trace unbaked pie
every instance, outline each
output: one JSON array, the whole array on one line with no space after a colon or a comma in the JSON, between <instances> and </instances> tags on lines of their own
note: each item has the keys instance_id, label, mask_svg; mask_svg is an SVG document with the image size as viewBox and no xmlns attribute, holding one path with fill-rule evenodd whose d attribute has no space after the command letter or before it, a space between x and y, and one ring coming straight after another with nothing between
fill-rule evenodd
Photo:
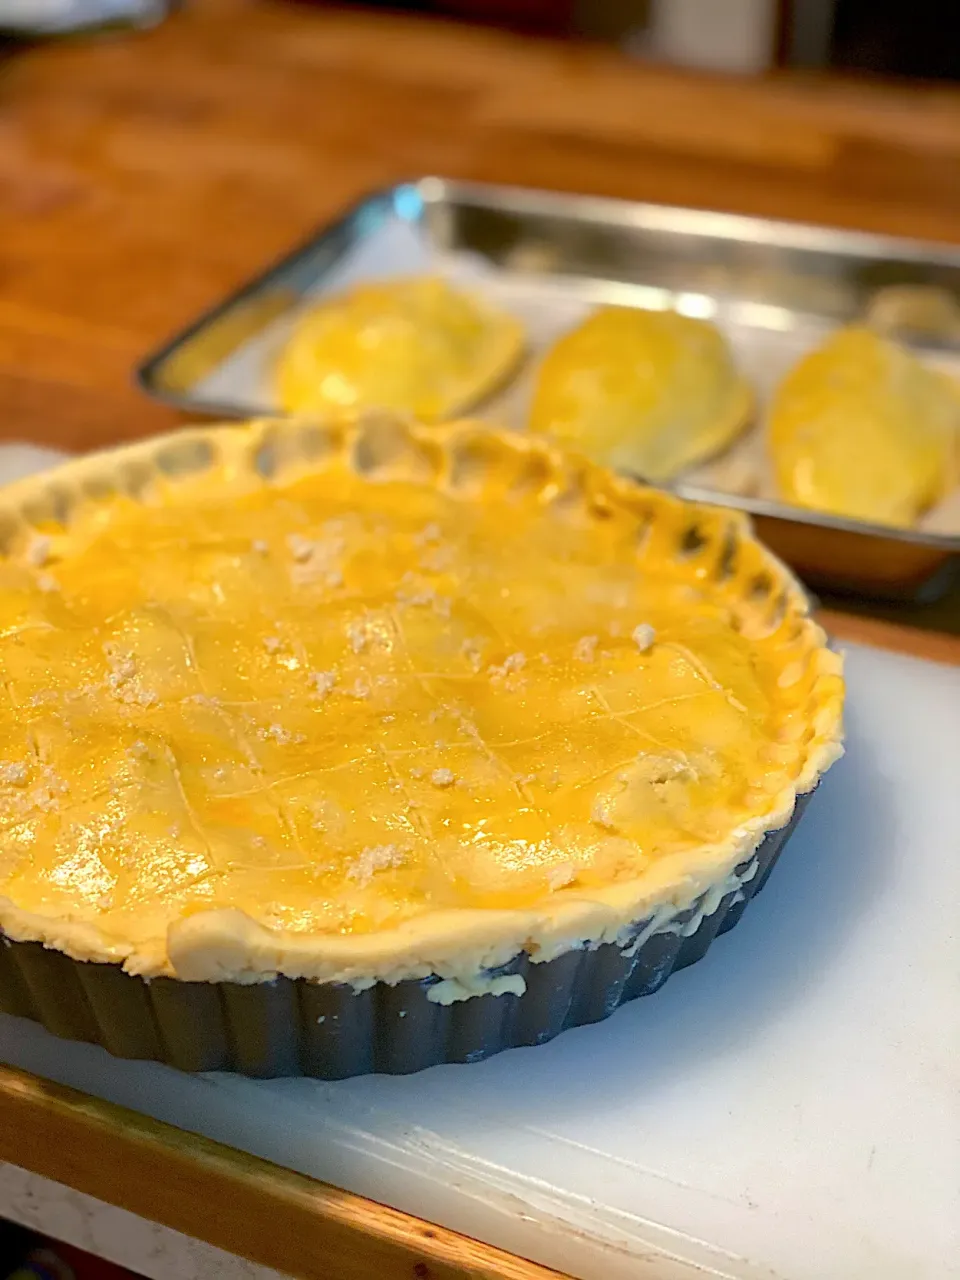
<instances>
[{"instance_id":1,"label":"unbaked pie","mask_svg":"<svg viewBox=\"0 0 960 1280\"><path fill-rule=\"evenodd\" d=\"M780 497L799 506L876 523L909 526L950 491L957 478L957 454L960 447L960 390L946 375L922 362L908 350L864 328L841 329L794 367L777 390L770 412L769 449Z\"/></svg>"},{"instance_id":2,"label":"unbaked pie","mask_svg":"<svg viewBox=\"0 0 960 1280\"><path fill-rule=\"evenodd\" d=\"M616 469L658 482L670 479L686 467L721 451L748 425L753 407L752 389L738 373L724 337L713 323L668 311L605 306L567 333L548 351L539 370L530 417L531 428Z\"/></svg>"},{"instance_id":3,"label":"unbaked pie","mask_svg":"<svg viewBox=\"0 0 960 1280\"><path fill-rule=\"evenodd\" d=\"M519 321L481 297L441 278L416 276L361 284L341 294L320 299L301 315L279 361L276 380L281 404L286 411L309 413L381 407L410 412L426 422L441 421L475 404L512 373L522 354L525 338Z\"/></svg>"},{"instance_id":4,"label":"unbaked pie","mask_svg":"<svg viewBox=\"0 0 960 1280\"><path fill-rule=\"evenodd\" d=\"M536 1042L653 988L733 921L768 868L798 805L841 751L842 674L798 586L735 512L697 506L640 486L534 440L465 423L432 430L380 412L351 419L197 429L69 464L3 492L0 615L0 925L12 946L0 949L0 1005L121 1051L191 1065L334 1075L480 1057L508 1044Z\"/></svg>"}]
</instances>

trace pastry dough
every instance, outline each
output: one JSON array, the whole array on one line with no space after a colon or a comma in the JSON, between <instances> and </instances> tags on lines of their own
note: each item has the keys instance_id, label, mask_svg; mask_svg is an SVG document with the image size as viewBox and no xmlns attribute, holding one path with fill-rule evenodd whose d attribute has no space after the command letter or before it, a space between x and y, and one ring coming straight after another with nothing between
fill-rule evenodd
<instances>
[{"instance_id":1,"label":"pastry dough","mask_svg":"<svg viewBox=\"0 0 960 1280\"><path fill-rule=\"evenodd\" d=\"M901 526L912 525L924 511L945 495L956 481L957 446L960 439L960 393L945 375L921 362L909 351L866 329L850 328L838 331L796 365L777 390L770 412L769 447L780 498L797 505L865 521Z\"/></svg>"},{"instance_id":2,"label":"pastry dough","mask_svg":"<svg viewBox=\"0 0 960 1280\"><path fill-rule=\"evenodd\" d=\"M322 300L302 315L278 363L277 384L282 408L297 413L382 407L408 412L427 422L441 421L481 400L513 370L522 355L524 339L520 322L486 301L437 277L414 277L360 285L345 293Z\"/></svg>"},{"instance_id":3,"label":"pastry dough","mask_svg":"<svg viewBox=\"0 0 960 1280\"><path fill-rule=\"evenodd\" d=\"M79 959L114 960L136 974L253 981L276 974L357 983L436 974L466 982L523 950L540 957L618 933L657 910L665 920L729 878L839 753L843 680L797 584L753 539L744 518L643 489L531 440L465 425L426 431L381 414L350 422L263 424L189 432L69 465L6 490L1 507L6 551L0 563L0 654L6 697L0 708L0 925L11 939L38 939Z\"/></svg>"},{"instance_id":4,"label":"pastry dough","mask_svg":"<svg viewBox=\"0 0 960 1280\"><path fill-rule=\"evenodd\" d=\"M748 384L738 375L726 342L714 324L674 312L611 307L599 310L563 337L548 352L539 371L530 419L530 426L606 465L654 481L667 481L689 465L722 450L748 423L754 401Z\"/></svg>"}]
</instances>

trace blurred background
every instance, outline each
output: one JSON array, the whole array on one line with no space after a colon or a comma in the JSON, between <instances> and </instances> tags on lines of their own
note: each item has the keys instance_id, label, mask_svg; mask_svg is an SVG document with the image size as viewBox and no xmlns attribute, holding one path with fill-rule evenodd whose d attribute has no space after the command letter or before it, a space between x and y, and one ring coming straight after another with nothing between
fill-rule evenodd
<instances>
[{"instance_id":1,"label":"blurred background","mask_svg":"<svg viewBox=\"0 0 960 1280\"><path fill-rule=\"evenodd\" d=\"M589 37L616 42L633 54L683 65L745 73L763 71L777 66L866 71L899 76L953 79L960 76L960 57L955 42L944 38L952 9L947 0L924 0L906 5L900 0L413 0L409 3L371 6L429 13L550 34Z\"/></svg>"},{"instance_id":2,"label":"blurred background","mask_svg":"<svg viewBox=\"0 0 960 1280\"><path fill-rule=\"evenodd\" d=\"M957 13L949 0L807 0L405 0L370 0L364 5L332 6L321 0L292 0L307 5L419 13L536 34L613 42L632 56L683 66L744 74L757 73L778 67L867 72L879 75L947 80L960 79L960 54L956 41L944 37ZM140 26L155 25L178 0L0 0L0 31L38 33L73 30L88 26L128 22Z\"/></svg>"}]
</instances>

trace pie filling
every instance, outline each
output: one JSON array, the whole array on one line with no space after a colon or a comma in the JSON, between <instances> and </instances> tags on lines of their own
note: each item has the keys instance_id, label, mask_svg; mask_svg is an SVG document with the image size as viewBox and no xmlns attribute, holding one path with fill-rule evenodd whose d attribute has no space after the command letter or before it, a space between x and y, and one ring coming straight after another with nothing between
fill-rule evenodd
<instances>
[{"instance_id":1,"label":"pie filling","mask_svg":"<svg viewBox=\"0 0 960 1280\"><path fill-rule=\"evenodd\" d=\"M679 910L730 873L838 753L841 675L795 586L731 513L690 508L665 495L631 487L543 449L465 427L435 432L273 427L197 433L166 443L168 456L197 454L197 469L156 466L156 445L131 451L155 463L135 496L119 484L71 483L71 467L50 482L70 499L70 518L41 509L15 535L0 568L0 921L12 937L38 937L81 958L122 960L132 972L243 978L278 972L350 979L464 973L516 950L610 935L651 909ZM323 457L280 466L272 441L297 438Z\"/></svg>"}]
</instances>

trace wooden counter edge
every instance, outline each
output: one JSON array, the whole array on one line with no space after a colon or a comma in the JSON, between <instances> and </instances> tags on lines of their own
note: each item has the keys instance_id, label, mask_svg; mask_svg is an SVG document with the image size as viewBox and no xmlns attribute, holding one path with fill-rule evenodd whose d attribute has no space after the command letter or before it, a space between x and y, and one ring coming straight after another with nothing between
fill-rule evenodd
<instances>
[{"instance_id":1,"label":"wooden counter edge","mask_svg":"<svg viewBox=\"0 0 960 1280\"><path fill-rule=\"evenodd\" d=\"M833 610L822 609L817 611L817 619L830 636L837 640L863 644L888 651L950 665L960 665L960 635L956 635Z\"/></svg>"},{"instance_id":2,"label":"wooden counter edge","mask_svg":"<svg viewBox=\"0 0 960 1280\"><path fill-rule=\"evenodd\" d=\"M301 1280L531 1280L558 1280L560 1273L261 1159L10 1066L0 1065L0 1158L110 1204Z\"/></svg>"}]
</instances>

